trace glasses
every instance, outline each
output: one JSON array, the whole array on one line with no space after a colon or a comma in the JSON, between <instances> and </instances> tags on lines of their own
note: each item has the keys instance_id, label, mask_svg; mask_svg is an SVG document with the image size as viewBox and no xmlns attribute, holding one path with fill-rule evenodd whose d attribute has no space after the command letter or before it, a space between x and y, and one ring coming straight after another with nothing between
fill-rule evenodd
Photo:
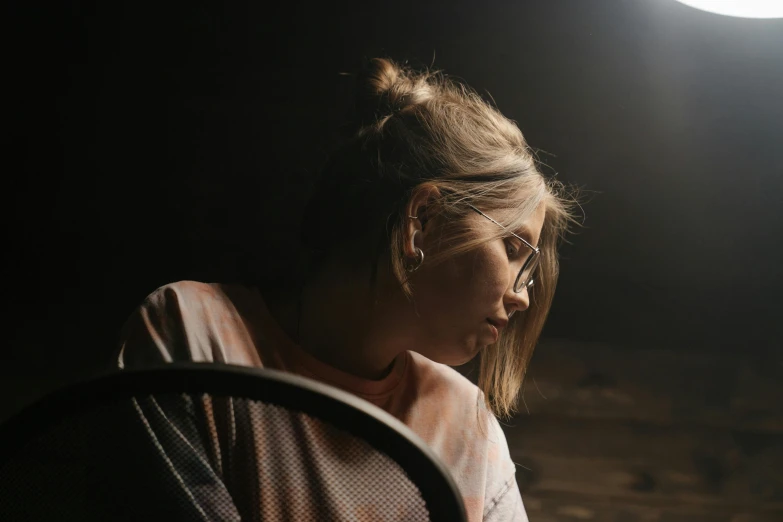
<instances>
[{"instance_id":1,"label":"glasses","mask_svg":"<svg viewBox=\"0 0 783 522\"><path fill-rule=\"evenodd\" d=\"M495 220L481 211L471 205L468 205L471 209L505 230L511 235L522 242L526 246L532 250L523 264L515 280L513 289L515 293L519 293L526 288L529 290L533 287L535 279L533 275L539 263L541 254L539 248L535 247L523 238L512 232Z\"/></svg>"}]
</instances>

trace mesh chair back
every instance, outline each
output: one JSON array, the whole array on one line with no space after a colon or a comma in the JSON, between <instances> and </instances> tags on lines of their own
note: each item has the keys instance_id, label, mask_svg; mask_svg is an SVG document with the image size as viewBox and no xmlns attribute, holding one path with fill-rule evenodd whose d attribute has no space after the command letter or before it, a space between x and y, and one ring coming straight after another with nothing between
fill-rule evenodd
<instances>
[{"instance_id":1,"label":"mesh chair back","mask_svg":"<svg viewBox=\"0 0 783 522\"><path fill-rule=\"evenodd\" d=\"M118 372L57 392L6 422L0 433L0 520L218 520L331 521L352 520L465 521L463 504L449 473L424 443L399 421L364 401L342 391L302 377L269 370L200 364L171 364L157 369Z\"/></svg>"}]
</instances>

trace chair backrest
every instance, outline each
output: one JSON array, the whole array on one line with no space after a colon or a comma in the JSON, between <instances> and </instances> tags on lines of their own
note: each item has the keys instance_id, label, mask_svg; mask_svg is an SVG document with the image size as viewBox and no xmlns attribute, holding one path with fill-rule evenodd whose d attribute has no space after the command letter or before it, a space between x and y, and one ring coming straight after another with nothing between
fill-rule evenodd
<instances>
[{"instance_id":1,"label":"chair backrest","mask_svg":"<svg viewBox=\"0 0 783 522\"><path fill-rule=\"evenodd\" d=\"M401 422L373 405L341 390L303 377L271 370L201 363L175 363L152 369L119 371L62 389L30 406L0 426L0 520L276 520L349 520L462 521L466 518L460 494L445 467L423 441Z\"/></svg>"}]
</instances>

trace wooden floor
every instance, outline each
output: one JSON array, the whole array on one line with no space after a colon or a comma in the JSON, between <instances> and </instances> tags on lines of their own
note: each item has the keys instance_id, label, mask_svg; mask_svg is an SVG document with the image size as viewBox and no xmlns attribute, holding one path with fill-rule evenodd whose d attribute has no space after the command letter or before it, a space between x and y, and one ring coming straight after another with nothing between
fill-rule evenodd
<instances>
[{"instance_id":1,"label":"wooden floor","mask_svg":"<svg viewBox=\"0 0 783 522\"><path fill-rule=\"evenodd\" d=\"M513 460L518 464L517 476L531 522L594 520L604 522L752 522L783 522L783 381L780 363L746 359L736 355L710 355L651 350L627 350L601 345L549 340L538 347L528 373L521 413L504 425Z\"/></svg>"}]
</instances>

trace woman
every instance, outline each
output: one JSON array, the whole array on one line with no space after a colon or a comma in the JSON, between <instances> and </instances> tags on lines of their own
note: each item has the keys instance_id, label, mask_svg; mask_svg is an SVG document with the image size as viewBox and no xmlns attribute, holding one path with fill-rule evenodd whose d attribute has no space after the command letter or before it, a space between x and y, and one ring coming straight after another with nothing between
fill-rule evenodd
<instances>
[{"instance_id":1,"label":"woman","mask_svg":"<svg viewBox=\"0 0 783 522\"><path fill-rule=\"evenodd\" d=\"M152 293L125 326L119 360L121 367L136 367L161 361L182 360L210 361L292 371L343 388L379 406L406 423L432 447L450 469L465 499L469 520L527 520L511 460L497 417L513 413L528 363L551 304L558 273L557 246L571 220L571 202L563 196L559 185L542 177L519 128L467 87L437 73L417 72L385 59L374 59L360 80L358 132L328 161L305 215L302 238L311 254L298 286L275 292L228 285L178 282ZM478 354L481 360L478 388L449 366L465 364Z\"/></svg>"}]
</instances>

